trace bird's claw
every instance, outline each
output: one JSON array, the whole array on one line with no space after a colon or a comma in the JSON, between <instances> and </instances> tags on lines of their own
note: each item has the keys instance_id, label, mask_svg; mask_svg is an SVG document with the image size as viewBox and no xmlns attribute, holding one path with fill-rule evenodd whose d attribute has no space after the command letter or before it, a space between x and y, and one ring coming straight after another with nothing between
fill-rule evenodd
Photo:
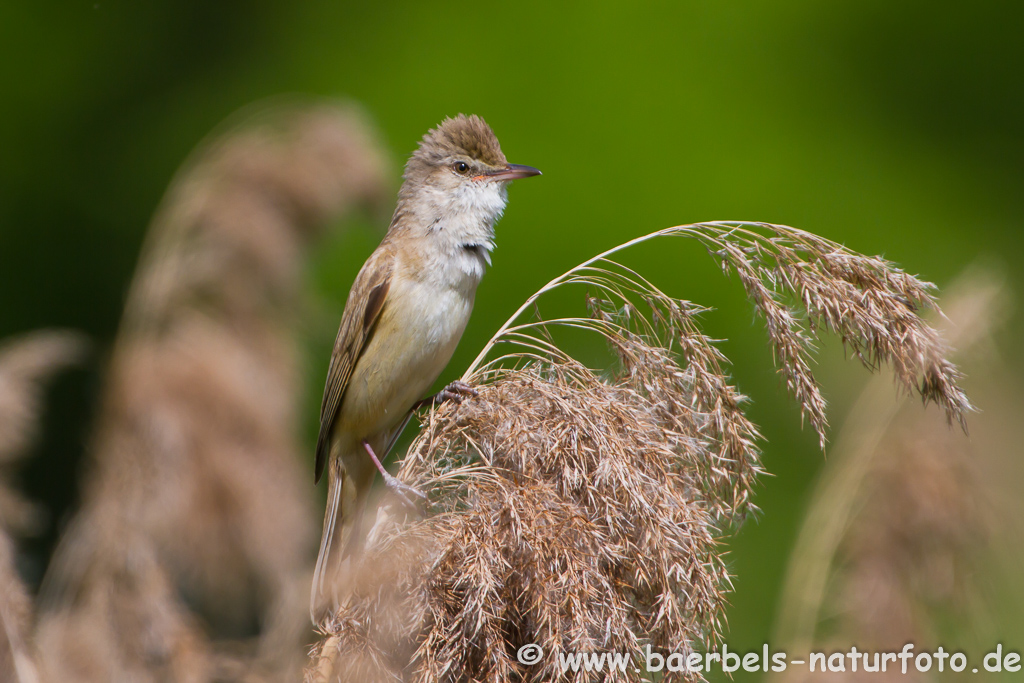
<instances>
[{"instance_id":1,"label":"bird's claw","mask_svg":"<svg viewBox=\"0 0 1024 683\"><path fill-rule=\"evenodd\" d=\"M469 384L458 380L452 382L438 393L419 402L414 408L418 408L427 405L435 406L448 401L452 401L460 405L466 398L477 397L480 393Z\"/></svg>"},{"instance_id":2,"label":"bird's claw","mask_svg":"<svg viewBox=\"0 0 1024 683\"><path fill-rule=\"evenodd\" d=\"M393 475L385 474L384 479L385 484L392 493L408 508L415 511L419 511L421 503L425 502L428 496L418 489L397 479ZM412 499L417 497L418 501Z\"/></svg>"},{"instance_id":3,"label":"bird's claw","mask_svg":"<svg viewBox=\"0 0 1024 683\"><path fill-rule=\"evenodd\" d=\"M438 395L438 402L442 402L450 400L460 403L468 397L475 397L479 396L479 392L470 385L464 382L456 380L445 387Z\"/></svg>"}]
</instances>

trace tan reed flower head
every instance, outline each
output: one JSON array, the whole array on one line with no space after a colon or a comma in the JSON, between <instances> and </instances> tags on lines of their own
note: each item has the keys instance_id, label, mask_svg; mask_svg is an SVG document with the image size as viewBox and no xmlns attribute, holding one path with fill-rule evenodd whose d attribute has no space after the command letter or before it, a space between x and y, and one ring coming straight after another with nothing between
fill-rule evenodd
<instances>
[{"instance_id":1,"label":"tan reed flower head","mask_svg":"<svg viewBox=\"0 0 1024 683\"><path fill-rule=\"evenodd\" d=\"M615 251L655 237L678 235L699 239L723 265L736 270L753 304L764 317L787 385L825 441L825 405L809 367L813 335L820 329L837 332L867 367L892 363L903 385L940 404L958 421L969 407L937 333L920 318L919 309L933 305L928 286L882 260L862 256L821 238L786 227L763 224L701 224L667 229L626 243L561 275L532 296L492 339L462 378L480 389L479 398L433 411L403 462L400 477L433 495L427 518L409 521L383 507L365 553L350 566L347 603L324 626L325 638L315 647L307 681L641 680L641 673L560 672L557 652L633 652L645 645L681 653L707 646L721 637L725 600L730 584L718 540L752 509L750 493L760 471L757 431L744 414L745 399L732 387L725 371L727 360L697 326L701 307L667 296L641 275L610 260ZM599 334L614 351L617 367L601 372L583 366L556 343L556 332L565 327ZM551 319L526 317L544 294L569 285L586 289L590 315ZM519 646L540 644L543 660L527 668L516 660ZM784 301L788 297L804 309L800 317ZM699 674L668 674L692 680Z\"/></svg>"},{"instance_id":2,"label":"tan reed flower head","mask_svg":"<svg viewBox=\"0 0 1024 683\"><path fill-rule=\"evenodd\" d=\"M111 361L98 421L83 506L64 535L45 578L41 644L48 653L52 680L239 680L268 672L283 679L298 671L308 627L303 604L315 526L296 413L301 393L297 323L304 307L302 274L309 244L333 218L362 207L374 207L385 194L385 158L364 118L349 105L324 102L269 105L202 146L175 178L147 236Z\"/></svg>"},{"instance_id":3,"label":"tan reed flower head","mask_svg":"<svg viewBox=\"0 0 1024 683\"><path fill-rule=\"evenodd\" d=\"M16 551L13 534L30 532L37 525L38 509L18 493L7 470L18 459L24 456L38 430L44 380L62 368L81 360L86 348L85 339L80 335L65 331L46 330L25 335L0 345L0 680L16 683L38 683L39 675L32 633L33 615L32 601L16 569L15 560Z\"/></svg>"}]
</instances>

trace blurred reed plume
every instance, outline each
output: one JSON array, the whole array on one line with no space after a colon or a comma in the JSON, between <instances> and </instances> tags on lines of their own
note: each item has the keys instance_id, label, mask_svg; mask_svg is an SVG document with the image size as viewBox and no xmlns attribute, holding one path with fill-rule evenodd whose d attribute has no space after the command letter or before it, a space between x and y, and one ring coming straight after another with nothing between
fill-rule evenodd
<instances>
[{"instance_id":1,"label":"blurred reed plume","mask_svg":"<svg viewBox=\"0 0 1024 683\"><path fill-rule=\"evenodd\" d=\"M757 430L744 413L745 400L726 377L727 360L698 326L699 306L671 297L610 257L631 245L659 237L686 236L700 240L724 268L737 272L754 307L764 317L786 385L824 440L826 407L809 365L813 339L821 330L835 332L869 369L888 362L902 387L941 405L950 418L961 421L969 406L939 335L919 315L935 305L930 286L879 258L865 257L809 233L769 224L709 223L670 228L618 246L557 277L528 300L484 348L462 378L480 388L478 398L432 410L402 464L400 478L431 494L429 515L411 522L389 506L381 507L364 555L355 560L342 591L349 599L326 623L306 675L308 681L460 681L641 680L643 672L560 672L558 652L638 652L643 645L683 653L706 646L721 637L724 605L730 582L717 541L751 510L750 493L760 471ZM616 366L603 372L586 367L558 345L557 334L566 328L593 332L605 340L615 354ZM589 315L544 319L536 306L544 294L570 285L586 289ZM516 660L520 646L538 644L541 653L528 667ZM699 674L668 673L665 679L700 680Z\"/></svg>"},{"instance_id":2,"label":"blurred reed plume","mask_svg":"<svg viewBox=\"0 0 1024 683\"><path fill-rule=\"evenodd\" d=\"M0 346L0 680L16 683L36 683L39 679L31 631L33 622L31 600L15 568L14 535L31 533L37 525L38 512L33 505L18 494L8 471L17 459L23 456L37 433L41 406L42 382L58 370L81 359L85 348L85 340L74 333L55 331L44 331L23 336Z\"/></svg>"},{"instance_id":3,"label":"blurred reed plume","mask_svg":"<svg viewBox=\"0 0 1024 683\"><path fill-rule=\"evenodd\" d=\"M176 177L153 221L131 289L110 365L81 509L63 537L41 590L40 648L46 653L46 680L109 681L203 681L265 676L282 680L301 663L303 641L308 637L303 596L308 593L308 564L316 527L305 460L299 451L296 411L301 393L296 332L306 248L332 218L361 207L377 207L387 194L385 157L362 117L351 107L330 102L270 106L202 146Z\"/></svg>"},{"instance_id":4,"label":"blurred reed plume","mask_svg":"<svg viewBox=\"0 0 1024 683\"><path fill-rule=\"evenodd\" d=\"M983 409L972 421L972 438L944 428L935 412L911 408L904 397L891 397L884 374L870 382L846 420L810 506L788 570L777 631L777 647L794 653L848 651L852 644L871 653L870 664L875 665L873 653L898 651L911 642L918 652L934 652L939 644L959 648L994 645L1000 634L987 643L967 643L991 617L982 613L994 598L984 586L993 582L992 566L1004 548L1020 547L1020 529L1010 529L1004 520L1018 518L1020 510L1001 509L1001 499L1018 497L1011 481L1019 485L1021 476L994 475L1014 453L1011 443L1020 443L1020 403L993 397L990 379L1003 374L992 343L1007 314L1007 291L1001 278L975 268L950 286L939 327L975 380L973 395ZM820 680L938 680L937 665L927 674L911 670L906 676L892 663L886 673L853 672L848 660L845 672L810 673L793 666L780 677L787 681ZM943 629L942 622L952 619L959 625L953 633Z\"/></svg>"}]
</instances>

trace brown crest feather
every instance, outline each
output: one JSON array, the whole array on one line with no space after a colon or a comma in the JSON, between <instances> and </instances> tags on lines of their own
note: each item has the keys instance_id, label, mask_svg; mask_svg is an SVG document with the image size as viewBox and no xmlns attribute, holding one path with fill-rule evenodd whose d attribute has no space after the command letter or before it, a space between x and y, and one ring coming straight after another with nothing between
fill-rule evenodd
<instances>
[{"instance_id":1,"label":"brown crest feather","mask_svg":"<svg viewBox=\"0 0 1024 683\"><path fill-rule=\"evenodd\" d=\"M410 166L417 162L434 164L454 154L460 154L493 167L504 167L507 162L495 135L487 123L480 116L459 114L455 117L446 119L423 137L419 147L410 160Z\"/></svg>"}]
</instances>

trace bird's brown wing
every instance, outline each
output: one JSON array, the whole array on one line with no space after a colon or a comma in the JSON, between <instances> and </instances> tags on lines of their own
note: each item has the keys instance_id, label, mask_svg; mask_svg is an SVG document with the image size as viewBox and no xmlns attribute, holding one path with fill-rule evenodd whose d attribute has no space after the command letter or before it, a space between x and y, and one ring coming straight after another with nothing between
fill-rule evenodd
<instances>
[{"instance_id":1,"label":"bird's brown wing","mask_svg":"<svg viewBox=\"0 0 1024 683\"><path fill-rule=\"evenodd\" d=\"M394 260L392 252L386 249L377 249L364 265L352 287L342 318L330 361L321 408L320 425L316 448L315 473L315 483L321 478L330 451L330 434L356 363L372 334L375 325L385 304L393 270Z\"/></svg>"}]
</instances>

